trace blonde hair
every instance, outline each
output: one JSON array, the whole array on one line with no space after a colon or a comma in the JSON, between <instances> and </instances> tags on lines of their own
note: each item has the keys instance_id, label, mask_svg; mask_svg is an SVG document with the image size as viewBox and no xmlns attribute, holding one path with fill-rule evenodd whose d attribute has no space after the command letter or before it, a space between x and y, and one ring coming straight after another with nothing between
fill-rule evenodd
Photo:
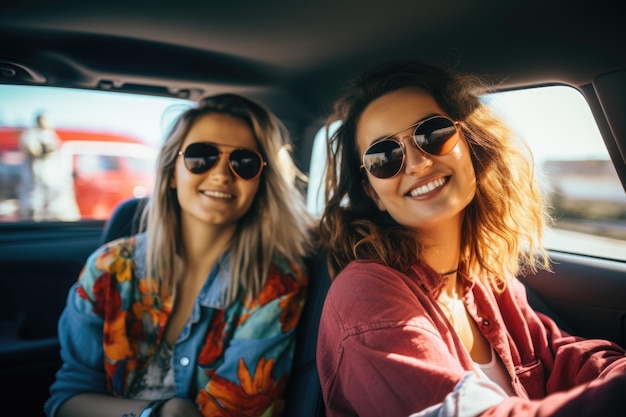
<instances>
[{"instance_id":1,"label":"blonde hair","mask_svg":"<svg viewBox=\"0 0 626 417\"><path fill-rule=\"evenodd\" d=\"M350 262L357 259L374 261L405 271L418 260L420 248L414 249L417 238L414 232L400 225L386 212L380 212L364 190L363 183L368 178L362 172L355 136L357 123L363 111L375 99L393 91L408 87L417 88L432 96L446 114L458 121L468 143L476 176L477 188L475 197L467 207L462 228L461 261L469 273L483 277L497 291L504 290L508 276L541 268L550 269L549 260L542 243L544 228L549 220L545 203L535 177L533 160L527 148L517 140L505 124L492 114L479 98L489 87L477 77L457 73L414 61L384 63L349 83L346 94L335 103L335 111L328 124L341 119L342 124L329 139L327 149L326 188L326 207L320 223L320 235L329 250L328 265L333 277Z\"/></svg>"},{"instance_id":2,"label":"blonde hair","mask_svg":"<svg viewBox=\"0 0 626 417\"><path fill-rule=\"evenodd\" d=\"M184 253L181 236L180 219L181 212L175 191L169 185L174 172L177 157L186 136L193 125L202 116L213 113L225 114L241 119L249 125L257 141L259 150L267 164L261 174L259 187L253 203L248 212L239 220L236 232L230 244L231 271L229 289L225 299L229 304L237 297L240 289L249 297L257 295L263 286L273 257L278 254L301 269L304 268L303 260L311 248L310 235L313 225L313 219L306 209L303 196L292 179L293 174L297 169L290 155L285 155L283 148L289 145L289 137L286 129L279 119L259 104L236 94L220 94L203 99L198 106L187 110L176 121L163 145L158 158L155 187L142 216L142 230L146 231L149 238L146 259L147 275L155 278L166 293L172 293L175 286L174 280L179 277Z\"/></svg>"}]
</instances>

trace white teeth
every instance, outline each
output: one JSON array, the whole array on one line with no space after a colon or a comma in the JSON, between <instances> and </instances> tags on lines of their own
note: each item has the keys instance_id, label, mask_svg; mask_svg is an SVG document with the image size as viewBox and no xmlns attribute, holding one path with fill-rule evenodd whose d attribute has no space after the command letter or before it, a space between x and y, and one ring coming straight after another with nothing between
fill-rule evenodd
<instances>
[{"instance_id":1,"label":"white teeth","mask_svg":"<svg viewBox=\"0 0 626 417\"><path fill-rule=\"evenodd\" d=\"M444 185L446 181L444 178L439 178L431 182L418 187L415 189L411 190L409 194L413 197L425 194L431 192L436 189Z\"/></svg>"},{"instance_id":2,"label":"white teeth","mask_svg":"<svg viewBox=\"0 0 626 417\"><path fill-rule=\"evenodd\" d=\"M235 197L231 194L223 193L224 192L210 191L203 191L203 194L207 195L211 197L226 199L230 199Z\"/></svg>"}]
</instances>

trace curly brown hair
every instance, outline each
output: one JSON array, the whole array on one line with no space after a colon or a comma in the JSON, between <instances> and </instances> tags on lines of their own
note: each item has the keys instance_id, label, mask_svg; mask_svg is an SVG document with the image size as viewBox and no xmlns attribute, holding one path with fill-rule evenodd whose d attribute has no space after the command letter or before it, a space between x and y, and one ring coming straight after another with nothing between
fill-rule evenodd
<instances>
[{"instance_id":1,"label":"curly brown hair","mask_svg":"<svg viewBox=\"0 0 626 417\"><path fill-rule=\"evenodd\" d=\"M360 168L361 163L356 142L356 127L362 113L372 101L390 92L409 87L417 88L433 97L446 114L458 122L467 139L476 176L477 190L474 198L465 211L462 234L461 261L470 274L483 277L498 291L506 286L507 277L525 271L535 271L539 268L549 269L549 259L542 243L544 228L549 220L548 211L535 175L533 158L527 147L517 139L504 122L494 115L480 97L491 91L490 86L480 77L413 61L383 63L350 82L344 95L336 101L333 114L327 125L339 119L342 125L328 138L325 189L326 206L320 222L320 236L328 251L328 267L333 277L352 260L374 261L404 272L418 260L421 248L416 246L419 236L396 222L387 212L379 211L364 189L363 182L368 180Z\"/></svg>"}]
</instances>

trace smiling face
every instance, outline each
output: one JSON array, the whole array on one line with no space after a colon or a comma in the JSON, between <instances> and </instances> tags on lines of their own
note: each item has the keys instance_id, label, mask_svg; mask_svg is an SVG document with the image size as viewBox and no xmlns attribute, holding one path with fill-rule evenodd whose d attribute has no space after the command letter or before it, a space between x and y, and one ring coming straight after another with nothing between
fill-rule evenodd
<instances>
[{"instance_id":1,"label":"smiling face","mask_svg":"<svg viewBox=\"0 0 626 417\"><path fill-rule=\"evenodd\" d=\"M425 118L435 115L447 116L431 96L415 88L405 88L387 94L371 102L363 112L356 126L356 138L359 154L363 155L368 146L380 138L391 135L398 140L402 140L406 154L403 167L398 174L390 178L382 179L367 173L366 191L381 210L386 211L400 224L416 231L461 224L464 209L474 197L476 190L476 180L468 145L460 129L457 130L457 145L448 153L441 156L432 156L415 147L410 136L415 128L405 128Z\"/></svg>"},{"instance_id":2,"label":"smiling face","mask_svg":"<svg viewBox=\"0 0 626 417\"><path fill-rule=\"evenodd\" d=\"M181 218L184 225L191 226L191 230L208 226L212 228L234 230L239 219L244 216L253 203L259 184L261 176L253 180L244 180L236 177L230 169L227 154L237 148L244 148L259 151L253 132L243 120L228 115L212 113L198 118L189 131L180 149L184 151L188 145L198 142L213 142L222 153L217 163L208 171L198 174L191 173L185 166L182 155L178 156L170 187L175 188L181 211Z\"/></svg>"}]
</instances>

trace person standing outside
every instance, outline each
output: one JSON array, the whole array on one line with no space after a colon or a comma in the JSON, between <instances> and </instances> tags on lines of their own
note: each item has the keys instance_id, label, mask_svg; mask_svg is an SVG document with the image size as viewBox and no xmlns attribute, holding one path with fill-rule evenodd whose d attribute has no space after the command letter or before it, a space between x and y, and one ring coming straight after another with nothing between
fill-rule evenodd
<instances>
[{"instance_id":1,"label":"person standing outside","mask_svg":"<svg viewBox=\"0 0 626 417\"><path fill-rule=\"evenodd\" d=\"M53 218L53 200L60 194L57 187L59 167L59 155L60 141L59 137L52 127L49 118L45 113L41 112L36 115L34 127L27 129L21 134L19 144L25 158L24 168L22 172L20 187L20 217L37 221L49 220Z\"/></svg>"}]
</instances>

